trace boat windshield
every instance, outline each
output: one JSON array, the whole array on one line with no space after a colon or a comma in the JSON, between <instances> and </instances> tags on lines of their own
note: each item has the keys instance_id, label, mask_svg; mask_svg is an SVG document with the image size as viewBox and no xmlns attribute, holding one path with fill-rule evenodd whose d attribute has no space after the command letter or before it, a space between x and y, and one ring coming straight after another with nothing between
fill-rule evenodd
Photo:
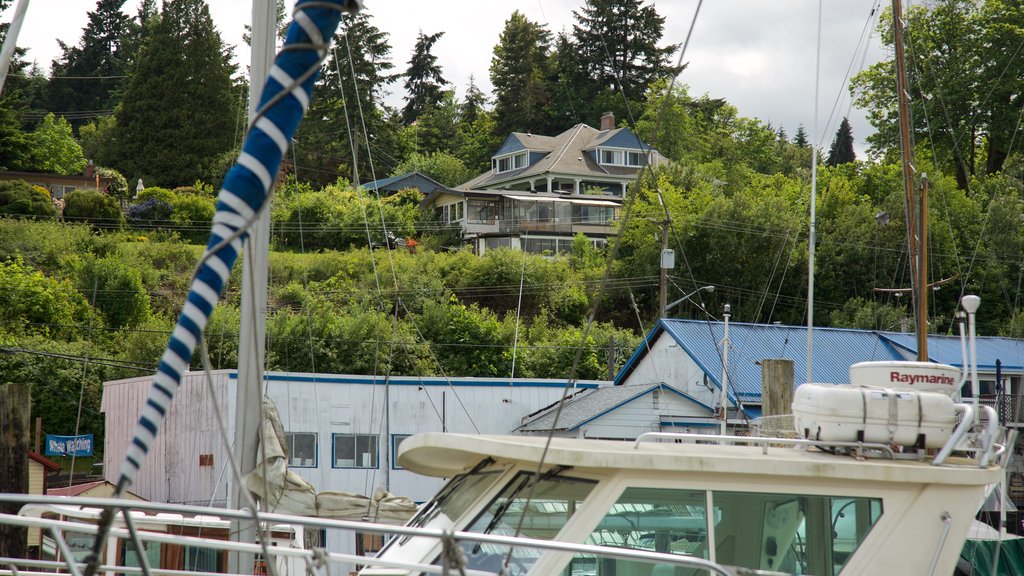
<instances>
[{"instance_id":1,"label":"boat windshield","mask_svg":"<svg viewBox=\"0 0 1024 576\"><path fill-rule=\"evenodd\" d=\"M528 472L519 472L465 530L472 532L553 540L598 482L591 480L558 476L557 472L538 475ZM467 559L466 568L498 573L507 558L509 567L505 574L526 574L540 555L540 550L508 547L503 545L462 543Z\"/></svg>"}]
</instances>

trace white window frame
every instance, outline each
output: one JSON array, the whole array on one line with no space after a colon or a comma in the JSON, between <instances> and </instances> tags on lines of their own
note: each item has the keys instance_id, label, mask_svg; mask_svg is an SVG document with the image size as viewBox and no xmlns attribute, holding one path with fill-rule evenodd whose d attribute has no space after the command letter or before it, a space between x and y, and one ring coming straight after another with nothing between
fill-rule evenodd
<instances>
[{"instance_id":1,"label":"white window frame","mask_svg":"<svg viewBox=\"0 0 1024 576\"><path fill-rule=\"evenodd\" d=\"M529 157L529 151L520 151L512 153L498 156L492 158L492 164L496 173L503 173L524 168L529 164L528 155Z\"/></svg>"},{"instance_id":2,"label":"white window frame","mask_svg":"<svg viewBox=\"0 0 1024 576\"><path fill-rule=\"evenodd\" d=\"M609 148L599 148L597 150L597 157L600 165L630 167L635 168L644 166L647 161L647 153L641 150L633 149ZM630 163L631 155L635 156L637 163ZM611 155L611 161L606 161L605 154Z\"/></svg>"}]
</instances>

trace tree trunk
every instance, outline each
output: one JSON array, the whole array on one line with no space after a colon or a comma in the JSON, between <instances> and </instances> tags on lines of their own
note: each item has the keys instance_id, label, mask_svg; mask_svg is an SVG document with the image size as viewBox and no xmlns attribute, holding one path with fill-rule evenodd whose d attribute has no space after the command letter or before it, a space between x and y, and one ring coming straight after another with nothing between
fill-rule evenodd
<instances>
[{"instance_id":1,"label":"tree trunk","mask_svg":"<svg viewBox=\"0 0 1024 576\"><path fill-rule=\"evenodd\" d=\"M29 416L31 407L30 386L26 384L7 383L0 386L0 493L27 493L29 485L28 474L28 454L30 438ZM26 554L27 540L27 528L0 524L0 556L7 557L24 558ZM1 513L16 514L20 506L16 504L2 504L0 508Z\"/></svg>"}]
</instances>

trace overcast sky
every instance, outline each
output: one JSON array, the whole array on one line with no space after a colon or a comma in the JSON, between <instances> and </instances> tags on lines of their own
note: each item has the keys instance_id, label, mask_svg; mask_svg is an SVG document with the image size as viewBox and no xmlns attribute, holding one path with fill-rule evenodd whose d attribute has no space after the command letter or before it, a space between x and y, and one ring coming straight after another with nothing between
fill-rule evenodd
<instances>
[{"instance_id":1,"label":"overcast sky","mask_svg":"<svg viewBox=\"0 0 1024 576\"><path fill-rule=\"evenodd\" d=\"M690 64L678 80L688 86L691 94L724 98L739 109L741 116L758 118L784 129L791 138L801 123L810 135L814 124L815 61L819 2L814 0L707 0L701 8L685 59ZM516 9L535 22L546 23L550 32L571 31L573 13L584 0L514 0L500 3L487 0L452 0L428 3L422 0L364 0L376 26L390 34L393 61L397 71L405 71L417 33L446 32L433 48L445 75L461 97L471 74L486 93L491 89L488 72L492 50L509 15ZM875 30L878 0L824 0L822 22L821 75L817 140L827 148L842 116L850 114L858 155L864 156L864 139L872 130L860 111L851 108L845 77L884 57ZM79 42L89 11L95 9L96 0L37 0L31 4L17 44L29 48L28 58L46 68L59 53L57 38L71 45ZM215 24L227 43L235 46L239 63L248 63L247 47L242 42L243 26L251 20L250 3L237 0L208 0ZM697 0L664 0L654 3L658 12L667 18L662 43L683 43L697 7ZM401 107L404 94L401 82L393 84L389 103ZM137 0L127 0L124 10L135 15ZM0 21L10 21L14 6L0 16ZM289 11L294 2L285 0ZM587 121L597 126L598 118Z\"/></svg>"}]
</instances>

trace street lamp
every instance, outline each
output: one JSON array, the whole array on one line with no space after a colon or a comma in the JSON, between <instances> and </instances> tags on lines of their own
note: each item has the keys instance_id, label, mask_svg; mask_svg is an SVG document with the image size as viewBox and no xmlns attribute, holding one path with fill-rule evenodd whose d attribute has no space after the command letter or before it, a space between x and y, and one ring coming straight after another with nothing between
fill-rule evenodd
<instances>
[{"instance_id":1,"label":"street lamp","mask_svg":"<svg viewBox=\"0 0 1024 576\"><path fill-rule=\"evenodd\" d=\"M666 315L670 309L688 300L700 292L704 291L709 292L714 292L715 288L711 285L707 285L698 288L685 296L666 305L663 310L663 314Z\"/></svg>"}]
</instances>

